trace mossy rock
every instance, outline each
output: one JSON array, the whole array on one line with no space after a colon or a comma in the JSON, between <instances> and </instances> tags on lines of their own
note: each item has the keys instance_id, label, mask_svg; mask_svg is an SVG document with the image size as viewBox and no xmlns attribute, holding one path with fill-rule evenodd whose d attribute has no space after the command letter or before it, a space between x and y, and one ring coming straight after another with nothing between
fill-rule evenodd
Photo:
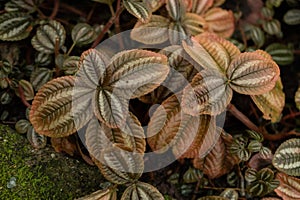
<instances>
[{"instance_id":1,"label":"mossy rock","mask_svg":"<svg viewBox=\"0 0 300 200\"><path fill-rule=\"evenodd\" d=\"M47 146L46 148L39 150L33 148L24 136L17 133L7 126L5 126L0 124L0 158L1 162L0 169L0 200L35 199L74 199L91 193L102 188L99 186L105 181L101 175L97 167L88 165L82 161L77 160L55 152L51 146Z\"/></svg>"}]
</instances>

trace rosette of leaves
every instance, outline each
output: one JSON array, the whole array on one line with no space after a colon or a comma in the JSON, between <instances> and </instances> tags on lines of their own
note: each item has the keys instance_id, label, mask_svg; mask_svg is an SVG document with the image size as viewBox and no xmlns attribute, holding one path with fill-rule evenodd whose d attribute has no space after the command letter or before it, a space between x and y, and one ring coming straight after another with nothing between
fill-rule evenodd
<instances>
[{"instance_id":1,"label":"rosette of leaves","mask_svg":"<svg viewBox=\"0 0 300 200\"><path fill-rule=\"evenodd\" d=\"M251 157L252 153L257 152L261 153L260 154L263 158L267 158L271 153L270 149L267 149L269 148L263 146L262 142L264 141L263 136L259 133L252 131L248 130L246 135L237 135L233 141L233 142L230 147L230 152L235 155L237 155L240 160L243 161L247 161Z\"/></svg>"},{"instance_id":2,"label":"rosette of leaves","mask_svg":"<svg viewBox=\"0 0 300 200\"><path fill-rule=\"evenodd\" d=\"M230 42L212 33L204 33L194 37L189 41L183 41L183 49L205 70L201 70L193 79L190 85L186 86L183 91L182 105L184 112L193 115L206 114L217 115L223 112L232 99L233 91L247 95L261 95L273 89L279 77L280 72L278 66L265 51L259 50L251 52L240 53L239 49Z\"/></svg>"},{"instance_id":3,"label":"rosette of leaves","mask_svg":"<svg viewBox=\"0 0 300 200\"><path fill-rule=\"evenodd\" d=\"M300 139L296 138L292 139L290 139L282 143L278 148L274 154L274 156L272 162L274 166L275 167L280 171L293 176L300 176L300 153L299 149L300 143Z\"/></svg>"},{"instance_id":4,"label":"rosette of leaves","mask_svg":"<svg viewBox=\"0 0 300 200\"><path fill-rule=\"evenodd\" d=\"M273 171L272 170L268 168L264 168L258 171L257 171L254 169L248 168L245 174L245 178L248 184L247 187L247 191L253 196L264 196L264 195L269 193L275 189L279 186L279 181L277 180L275 180L275 176Z\"/></svg>"},{"instance_id":5,"label":"rosette of leaves","mask_svg":"<svg viewBox=\"0 0 300 200\"><path fill-rule=\"evenodd\" d=\"M196 35L205 31L209 31L214 32L223 37L230 37L234 30L234 20L233 13L213 6L213 1L204 1L200 3L196 0L191 1L175 0L166 0L166 9L169 16L165 17L160 15L152 15L148 22L138 21L131 32L131 38L140 42L147 44L159 44L168 41L172 44L180 44L181 40L186 38L191 35Z\"/></svg>"}]
</instances>

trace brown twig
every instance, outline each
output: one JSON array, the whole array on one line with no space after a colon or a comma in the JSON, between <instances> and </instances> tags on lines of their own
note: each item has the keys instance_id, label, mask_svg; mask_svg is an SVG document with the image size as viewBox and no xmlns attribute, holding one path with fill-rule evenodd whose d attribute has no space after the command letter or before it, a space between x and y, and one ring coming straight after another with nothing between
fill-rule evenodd
<instances>
[{"instance_id":1,"label":"brown twig","mask_svg":"<svg viewBox=\"0 0 300 200\"><path fill-rule=\"evenodd\" d=\"M59 38L56 38L55 41L55 50L54 48L55 60L59 54L59 42L60 44ZM55 66L55 76L58 77L59 75L59 71L60 73L59 65L58 67L56 63Z\"/></svg>"},{"instance_id":2,"label":"brown twig","mask_svg":"<svg viewBox=\"0 0 300 200\"><path fill-rule=\"evenodd\" d=\"M281 121L285 121L289 119L294 118L298 116L300 116L300 112L291 112L290 114L286 115L283 117L282 117Z\"/></svg>"},{"instance_id":3,"label":"brown twig","mask_svg":"<svg viewBox=\"0 0 300 200\"><path fill-rule=\"evenodd\" d=\"M100 42L103 38L104 36L110 28L114 23L118 16L122 13L123 9L122 5L117 11L116 10L115 16L112 16L105 26L101 32L95 40L92 45L91 48L95 48Z\"/></svg>"},{"instance_id":4,"label":"brown twig","mask_svg":"<svg viewBox=\"0 0 300 200\"><path fill-rule=\"evenodd\" d=\"M19 94L22 102L26 107L30 108L31 106L27 101L24 94L23 88L22 88L20 84L18 87Z\"/></svg>"},{"instance_id":5,"label":"brown twig","mask_svg":"<svg viewBox=\"0 0 300 200\"><path fill-rule=\"evenodd\" d=\"M92 7L92 8L88 14L86 18L86 19L87 24L90 20L95 10L95 9L97 2L94 2L93 6Z\"/></svg>"},{"instance_id":6,"label":"brown twig","mask_svg":"<svg viewBox=\"0 0 300 200\"><path fill-rule=\"evenodd\" d=\"M53 20L55 17L57 15L60 3L60 1L58 0L54 0L54 5L51 15L48 17Z\"/></svg>"},{"instance_id":7,"label":"brown twig","mask_svg":"<svg viewBox=\"0 0 300 200\"><path fill-rule=\"evenodd\" d=\"M78 9L72 6L71 6L68 4L61 2L60 4L60 8L63 10L67 10L78 15L84 17L85 19L87 15L85 15L87 14Z\"/></svg>"}]
</instances>

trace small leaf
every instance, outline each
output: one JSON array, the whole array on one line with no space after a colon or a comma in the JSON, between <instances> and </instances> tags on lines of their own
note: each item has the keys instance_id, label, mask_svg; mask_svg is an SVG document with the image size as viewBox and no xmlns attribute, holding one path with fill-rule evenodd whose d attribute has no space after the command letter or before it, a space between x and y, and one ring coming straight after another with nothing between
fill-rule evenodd
<instances>
[{"instance_id":1,"label":"small leaf","mask_svg":"<svg viewBox=\"0 0 300 200\"><path fill-rule=\"evenodd\" d=\"M38 6L43 0L11 0L5 4L5 10L9 12L13 12L17 11L18 12L23 11L31 13L35 11Z\"/></svg>"},{"instance_id":2,"label":"small leaf","mask_svg":"<svg viewBox=\"0 0 300 200\"><path fill-rule=\"evenodd\" d=\"M191 12L194 13L198 14L199 15L203 15L209 8L213 6L214 0L194 0L193 2L192 0L192 5Z\"/></svg>"},{"instance_id":3,"label":"small leaf","mask_svg":"<svg viewBox=\"0 0 300 200\"><path fill-rule=\"evenodd\" d=\"M30 82L31 82L33 87L35 90L36 91L40 89L43 85L52 79L53 73L52 71L47 68L38 68L32 72L30 78Z\"/></svg>"},{"instance_id":4,"label":"small leaf","mask_svg":"<svg viewBox=\"0 0 300 200\"><path fill-rule=\"evenodd\" d=\"M9 12L0 15L0 40L9 41L15 41L24 39L28 37L32 29L32 19L30 15L26 13L18 12Z\"/></svg>"},{"instance_id":5,"label":"small leaf","mask_svg":"<svg viewBox=\"0 0 300 200\"><path fill-rule=\"evenodd\" d=\"M250 183L256 181L257 179L257 170L250 168L248 168L245 173L245 180Z\"/></svg>"},{"instance_id":6,"label":"small leaf","mask_svg":"<svg viewBox=\"0 0 300 200\"><path fill-rule=\"evenodd\" d=\"M251 152L259 152L262 148L262 143L258 141L254 140L252 140L248 145L248 150Z\"/></svg>"},{"instance_id":7,"label":"small leaf","mask_svg":"<svg viewBox=\"0 0 300 200\"><path fill-rule=\"evenodd\" d=\"M130 36L132 39L145 44L159 44L164 42L168 40L169 38L168 33L168 29L170 22L170 20L166 18L159 15L152 15L148 23L143 23L140 21L137 22L132 30L130 34Z\"/></svg>"},{"instance_id":8,"label":"small leaf","mask_svg":"<svg viewBox=\"0 0 300 200\"><path fill-rule=\"evenodd\" d=\"M265 51L271 55L273 60L279 65L288 65L294 62L294 56L293 49L283 44L277 43L273 43L266 47Z\"/></svg>"},{"instance_id":9,"label":"small leaf","mask_svg":"<svg viewBox=\"0 0 300 200\"><path fill-rule=\"evenodd\" d=\"M7 92L3 92L0 97L0 103L3 105L9 104L12 100L13 99L11 95Z\"/></svg>"},{"instance_id":10,"label":"small leaf","mask_svg":"<svg viewBox=\"0 0 300 200\"><path fill-rule=\"evenodd\" d=\"M252 138L257 141L259 142L263 142L264 138L262 134L252 130L246 130L246 131L250 138Z\"/></svg>"},{"instance_id":11,"label":"small leaf","mask_svg":"<svg viewBox=\"0 0 300 200\"><path fill-rule=\"evenodd\" d=\"M37 133L36 132L32 126L30 126L27 131L27 138L28 140L34 148L40 149L45 147L47 143L47 137L43 135L41 135Z\"/></svg>"},{"instance_id":12,"label":"small leaf","mask_svg":"<svg viewBox=\"0 0 300 200\"><path fill-rule=\"evenodd\" d=\"M127 11L139 19L142 23L146 23L148 22L150 18L152 13L151 14L151 9L149 8L147 3L143 1L142 2L134 0L123 0L123 4Z\"/></svg>"},{"instance_id":13,"label":"small leaf","mask_svg":"<svg viewBox=\"0 0 300 200\"><path fill-rule=\"evenodd\" d=\"M163 195L159 192L157 188L147 183L141 182L137 181L139 182L133 184L126 188L123 194L122 195L121 200L130 200L134 199L135 200L164 200L164 199Z\"/></svg>"},{"instance_id":14,"label":"small leaf","mask_svg":"<svg viewBox=\"0 0 300 200\"><path fill-rule=\"evenodd\" d=\"M204 18L203 17L193 13L186 13L181 21L181 22L185 28L188 35L190 35L194 36L199 34L203 32L207 28L207 24Z\"/></svg>"},{"instance_id":15,"label":"small leaf","mask_svg":"<svg viewBox=\"0 0 300 200\"><path fill-rule=\"evenodd\" d=\"M295 200L300 199L300 179L298 178L289 176L283 173L277 173L276 177L280 182L280 183L279 187L275 189L275 191L279 197L280 196L283 200Z\"/></svg>"},{"instance_id":16,"label":"small leaf","mask_svg":"<svg viewBox=\"0 0 300 200\"><path fill-rule=\"evenodd\" d=\"M47 21L49 22L43 21L42 20L41 25L37 30L36 35L32 38L31 42L34 48L38 51L48 54L54 53L56 46L59 49L64 45L66 34L64 27L58 22L54 20Z\"/></svg>"},{"instance_id":17,"label":"small leaf","mask_svg":"<svg viewBox=\"0 0 300 200\"><path fill-rule=\"evenodd\" d=\"M228 189L226 189L219 195L226 198L229 200L238 200L239 195L237 191L236 190L227 188Z\"/></svg>"},{"instance_id":18,"label":"small leaf","mask_svg":"<svg viewBox=\"0 0 300 200\"><path fill-rule=\"evenodd\" d=\"M61 137L69 135L73 133L78 129L84 126L89 120L92 116L92 111L90 106L91 102L89 97L93 91L86 88L86 86L81 85L81 87L77 86L77 94L73 94L73 91L75 82L75 78L71 76L66 76L60 78L54 79L42 86L34 98L30 112L30 120L32 124L35 129L39 134L43 134L52 137Z\"/></svg>"},{"instance_id":19,"label":"small leaf","mask_svg":"<svg viewBox=\"0 0 300 200\"><path fill-rule=\"evenodd\" d=\"M281 25L279 21L277 19L273 19L269 21L264 21L262 26L265 32L266 32L271 35L275 35L279 37L283 36L282 35L281 29Z\"/></svg>"},{"instance_id":20,"label":"small leaf","mask_svg":"<svg viewBox=\"0 0 300 200\"><path fill-rule=\"evenodd\" d=\"M20 90L21 90L24 96L27 101L32 100L34 97L34 91L32 86L30 82L27 81L22 79L22 80L19 81L19 85L17 89L15 90L16 94L16 95L20 97Z\"/></svg>"},{"instance_id":21,"label":"small leaf","mask_svg":"<svg viewBox=\"0 0 300 200\"><path fill-rule=\"evenodd\" d=\"M269 59L264 56L264 52L260 51L253 52L248 52L240 54L230 65L227 71L227 74L230 84L229 84L232 89L242 94L253 95L257 95L262 94L269 91L274 88L276 82L279 77L280 72L279 68L275 62Z\"/></svg>"},{"instance_id":22,"label":"small leaf","mask_svg":"<svg viewBox=\"0 0 300 200\"><path fill-rule=\"evenodd\" d=\"M50 64L52 60L52 55L50 54L46 54L42 52L38 52L36 56L35 57L35 63L39 65L37 66L46 66Z\"/></svg>"},{"instance_id":23,"label":"small leaf","mask_svg":"<svg viewBox=\"0 0 300 200\"><path fill-rule=\"evenodd\" d=\"M216 129L220 132L222 132L221 135L217 141L217 142L211 150L204 158L198 157L194 158L193 163L194 167L199 169L203 171L203 173L207 175L211 179L217 178L227 173L232 170L233 166L238 163L238 160L236 156L231 155L229 148L233 140L232 136L226 133L220 128Z\"/></svg>"},{"instance_id":24,"label":"small leaf","mask_svg":"<svg viewBox=\"0 0 300 200\"><path fill-rule=\"evenodd\" d=\"M26 133L29 128L31 125L29 121L25 119L22 119L18 121L17 122L15 125L15 128L18 133L22 134Z\"/></svg>"},{"instance_id":25,"label":"small leaf","mask_svg":"<svg viewBox=\"0 0 300 200\"><path fill-rule=\"evenodd\" d=\"M71 36L73 41L75 44L80 46L88 44L92 42L93 42L94 39L96 39L96 34L94 30L89 24L85 23L77 23L73 28L71 32Z\"/></svg>"},{"instance_id":26,"label":"small leaf","mask_svg":"<svg viewBox=\"0 0 300 200\"><path fill-rule=\"evenodd\" d=\"M265 37L264 33L260 27L253 26L252 28L251 26L250 34L251 38L257 47L258 48L262 47L264 45L265 41Z\"/></svg>"},{"instance_id":27,"label":"small leaf","mask_svg":"<svg viewBox=\"0 0 300 200\"><path fill-rule=\"evenodd\" d=\"M80 58L77 56L71 56L67 58L66 58L63 63L62 69L66 75L73 75L78 71L79 67Z\"/></svg>"},{"instance_id":28,"label":"small leaf","mask_svg":"<svg viewBox=\"0 0 300 200\"><path fill-rule=\"evenodd\" d=\"M231 89L226 82L228 81L221 76L220 76L218 72L209 70L203 70L196 75L193 79L191 85L186 86L183 91L182 105L183 111L188 114L196 116L200 114L218 115L224 111L231 100L233 94Z\"/></svg>"},{"instance_id":29,"label":"small leaf","mask_svg":"<svg viewBox=\"0 0 300 200\"><path fill-rule=\"evenodd\" d=\"M298 109L299 111L300 109L300 87L299 87L295 94L294 100L295 99L296 106Z\"/></svg>"},{"instance_id":30,"label":"small leaf","mask_svg":"<svg viewBox=\"0 0 300 200\"><path fill-rule=\"evenodd\" d=\"M291 25L296 25L300 24L300 9L290 9L292 10L288 10L286 14L285 14L283 19L286 24Z\"/></svg>"},{"instance_id":31,"label":"small leaf","mask_svg":"<svg viewBox=\"0 0 300 200\"><path fill-rule=\"evenodd\" d=\"M200 178L204 177L203 176L203 173L198 169L197 169L190 167L189 168L184 174L183 177L184 182L187 183L194 183L200 180Z\"/></svg>"},{"instance_id":32,"label":"small leaf","mask_svg":"<svg viewBox=\"0 0 300 200\"><path fill-rule=\"evenodd\" d=\"M97 190L99 191L93 192L93 193L83 197L76 199L74 200L117 200L117 190L115 189L108 188L110 189L101 190Z\"/></svg>"},{"instance_id":33,"label":"small leaf","mask_svg":"<svg viewBox=\"0 0 300 200\"><path fill-rule=\"evenodd\" d=\"M296 176L300 176L300 139L290 139L284 142L279 146L274 155L274 157L272 162L274 166L275 167L280 171L281 171L289 175Z\"/></svg>"},{"instance_id":34,"label":"small leaf","mask_svg":"<svg viewBox=\"0 0 300 200\"><path fill-rule=\"evenodd\" d=\"M276 83L274 88L270 91L264 94L258 95L251 95L251 97L254 102L264 115L263 116L264 119L271 120L272 123L278 122L280 120L282 111L284 107L285 103L285 93L284 95L281 79L279 78Z\"/></svg>"},{"instance_id":35,"label":"small leaf","mask_svg":"<svg viewBox=\"0 0 300 200\"><path fill-rule=\"evenodd\" d=\"M105 178L111 182L117 184L124 184L133 182L137 181L140 177L143 171L144 167L144 163L142 155L138 153L127 151L128 149L120 145L113 145L115 146L106 149L102 151L101 155L101 159L97 165L100 169Z\"/></svg>"}]
</instances>

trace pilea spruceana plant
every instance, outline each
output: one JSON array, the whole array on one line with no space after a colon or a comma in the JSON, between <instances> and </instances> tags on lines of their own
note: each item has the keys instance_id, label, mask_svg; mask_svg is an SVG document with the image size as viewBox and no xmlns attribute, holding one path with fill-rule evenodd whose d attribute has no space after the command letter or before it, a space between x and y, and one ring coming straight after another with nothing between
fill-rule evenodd
<instances>
[{"instance_id":1,"label":"pilea spruceana plant","mask_svg":"<svg viewBox=\"0 0 300 200\"><path fill-rule=\"evenodd\" d=\"M35 56L29 65L30 55L25 64L19 61L20 49L4 45L5 51L1 51L0 72L0 87L6 90L1 92L1 104L8 106L15 94L26 107L26 117L19 120L14 124L18 133L25 134L34 148L43 148L50 136L53 147L61 139L76 138L76 147L85 161L98 167L103 176L110 182L109 186L79 199L144 199L173 199L172 195L159 187L157 181L148 181L143 174L153 178L153 171L164 167L173 162L177 162L179 167L166 173L168 184L177 189L182 196L194 199L216 199L261 198L275 193L283 199L299 199L300 167L299 138L294 138L284 141L281 145L273 144L269 146L266 141L278 141L299 133L294 130L283 134L272 134L277 124L290 117L283 115L285 107L284 78L280 76L280 67L293 64L296 45L281 43L285 33L281 28L281 23L298 26L299 11L297 3L287 2L291 7L281 21L275 13L283 1L261 0L256 6L251 0L240 3L231 11L224 0L116 0L92 0L92 5L109 6L109 17L105 25L99 25L93 17L95 7L87 14L58 0L54 1L54 11L48 16L43 13L50 4L45 0L9 0L0 15L0 40L8 42L29 41ZM251 103L249 110L259 117L260 128L237 108L239 98ZM243 123L248 130L233 133L225 127L231 117L225 116L227 111ZM99 43L107 36L119 35L108 44L113 46L117 43L119 51L114 51ZM72 16L65 15L69 21L61 17L59 6L80 16L73 25ZM223 192L217 193L223 183L213 185L211 180L219 180L223 177L227 181ZM126 19L132 17L130 34L123 37L121 31L127 29ZM296 107L300 109L300 92L299 88L294 97ZM250 7L249 15L242 13L243 3ZM3 112L0 120L7 118L8 114ZM87 150L89 157L82 152L83 147ZM129 43L137 46L127 48ZM180 168L184 163L188 168Z\"/></svg>"}]
</instances>

